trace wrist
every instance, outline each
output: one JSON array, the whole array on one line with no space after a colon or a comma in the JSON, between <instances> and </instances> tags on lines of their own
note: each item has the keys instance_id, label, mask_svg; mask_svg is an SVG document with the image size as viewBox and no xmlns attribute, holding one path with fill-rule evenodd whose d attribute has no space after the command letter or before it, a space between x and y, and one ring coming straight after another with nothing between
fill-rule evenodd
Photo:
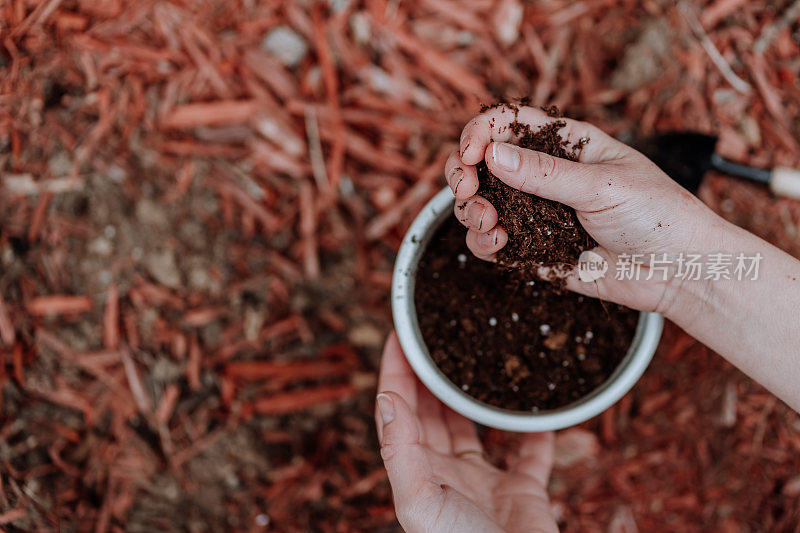
<instances>
[{"instance_id":1,"label":"wrist","mask_svg":"<svg viewBox=\"0 0 800 533\"><path fill-rule=\"evenodd\" d=\"M665 304L660 312L667 318L681 326L694 323L702 317L706 317L714 313L724 311L725 305L725 296L730 281L723 278L717 279L703 271L696 277L676 274L667 288L664 299ZM697 217L700 222L695 238L690 241L682 251L685 258L692 256L707 264L708 259L717 254L729 255L732 261L737 253L752 251L748 248L758 248L752 243L746 244L747 236L759 240L740 228L728 222L709 210L706 217Z\"/></svg>"}]
</instances>

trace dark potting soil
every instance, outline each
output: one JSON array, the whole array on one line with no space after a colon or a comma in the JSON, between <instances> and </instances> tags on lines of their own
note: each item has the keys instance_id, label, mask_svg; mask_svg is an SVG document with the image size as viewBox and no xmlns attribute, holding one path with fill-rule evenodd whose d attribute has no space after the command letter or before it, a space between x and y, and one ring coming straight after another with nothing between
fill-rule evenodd
<instances>
[{"instance_id":1,"label":"dark potting soil","mask_svg":"<svg viewBox=\"0 0 800 533\"><path fill-rule=\"evenodd\" d=\"M530 269L540 265L557 267L555 272L576 265L581 252L596 246L596 242L581 226L573 209L563 204L521 192L506 185L489 171L485 162L481 161L477 166L479 181L478 194L489 200L498 212L498 224L508 232L508 242L497 254L498 264L514 268ZM510 128L518 139L516 145L573 161L577 160L579 151L589 139L582 139L572 145L558 133L567 123L557 119L537 129L516 121L517 106L513 104L497 104L492 107L503 107L505 112L514 112L516 117ZM549 108L544 111L551 116L559 114L557 109Z\"/></svg>"},{"instance_id":2,"label":"dark potting soil","mask_svg":"<svg viewBox=\"0 0 800 533\"><path fill-rule=\"evenodd\" d=\"M488 404L508 409L525 411L552 409L567 405L591 392L606 380L625 356L634 334L639 313L625 307L568 292L562 294L554 284L537 279L533 273L518 269L500 269L494 264L476 259L466 246L463 227L451 216L435 233L420 261L416 279L415 300L419 325L426 344L436 364L453 383L471 396Z\"/></svg>"}]
</instances>

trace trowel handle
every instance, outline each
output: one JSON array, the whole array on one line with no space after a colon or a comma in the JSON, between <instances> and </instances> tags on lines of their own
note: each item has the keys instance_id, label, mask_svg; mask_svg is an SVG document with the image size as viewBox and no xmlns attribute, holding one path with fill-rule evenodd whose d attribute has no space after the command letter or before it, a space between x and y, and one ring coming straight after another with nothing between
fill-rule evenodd
<instances>
[{"instance_id":1,"label":"trowel handle","mask_svg":"<svg viewBox=\"0 0 800 533\"><path fill-rule=\"evenodd\" d=\"M769 184L771 191L777 195L796 199L800 199L800 170L783 167L774 167L771 173Z\"/></svg>"}]
</instances>

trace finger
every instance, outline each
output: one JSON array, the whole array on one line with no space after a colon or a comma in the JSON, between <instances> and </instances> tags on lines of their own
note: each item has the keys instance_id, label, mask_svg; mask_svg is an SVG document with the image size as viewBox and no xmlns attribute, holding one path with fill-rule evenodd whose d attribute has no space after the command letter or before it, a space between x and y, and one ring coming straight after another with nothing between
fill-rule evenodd
<instances>
[{"instance_id":1,"label":"finger","mask_svg":"<svg viewBox=\"0 0 800 533\"><path fill-rule=\"evenodd\" d=\"M486 233L478 233L477 231L470 229L467 234L466 239L467 246L473 254L482 259L494 256L507 242L508 236L503 228L498 226Z\"/></svg>"},{"instance_id":2,"label":"finger","mask_svg":"<svg viewBox=\"0 0 800 533\"><path fill-rule=\"evenodd\" d=\"M452 410L445 407L445 417L446 423L450 436L452 454L456 456L471 452L475 452L475 457L482 457L483 451L483 446L478 436L476 427L474 423Z\"/></svg>"},{"instance_id":3,"label":"finger","mask_svg":"<svg viewBox=\"0 0 800 533\"><path fill-rule=\"evenodd\" d=\"M385 390L392 390L403 396L403 397L413 411L417 409L417 380L404 355L395 332L393 330L388 337L384 347L378 383L378 391ZM376 426L380 437L381 426L376 413Z\"/></svg>"},{"instance_id":4,"label":"finger","mask_svg":"<svg viewBox=\"0 0 800 533\"><path fill-rule=\"evenodd\" d=\"M443 404L429 392L422 383L418 381L417 386L417 394L418 402L417 415L419 419L422 432L421 437L421 442L433 450L443 454L448 454L451 450L451 444L450 435L447 429L446 422L444 417Z\"/></svg>"},{"instance_id":5,"label":"finger","mask_svg":"<svg viewBox=\"0 0 800 533\"><path fill-rule=\"evenodd\" d=\"M623 202L615 187L603 187L603 176L604 164L586 164L555 157L544 153L525 149L506 143L491 143L486 150L487 165L492 173L509 186L522 191L566 204L580 211L587 211L617 207Z\"/></svg>"},{"instance_id":6,"label":"finger","mask_svg":"<svg viewBox=\"0 0 800 533\"><path fill-rule=\"evenodd\" d=\"M480 196L474 196L463 202L457 201L454 206L454 212L457 219L465 226L478 232L483 233L487 232L494 228L498 220L498 214L494 207L484 198Z\"/></svg>"},{"instance_id":7,"label":"finger","mask_svg":"<svg viewBox=\"0 0 800 533\"><path fill-rule=\"evenodd\" d=\"M512 451L508 460L509 470L531 476L546 487L549 479L554 457L554 432L550 432L526 434L522 436L516 453Z\"/></svg>"},{"instance_id":8,"label":"finger","mask_svg":"<svg viewBox=\"0 0 800 533\"><path fill-rule=\"evenodd\" d=\"M499 106L478 115L467 124L462 131L459 150L461 160L468 165L475 165L483 159L486 147L492 140L507 141L513 138L513 132L511 126L515 122L516 112L511 106Z\"/></svg>"},{"instance_id":9,"label":"finger","mask_svg":"<svg viewBox=\"0 0 800 533\"><path fill-rule=\"evenodd\" d=\"M457 199L466 199L474 195L478 191L479 183L476 168L465 164L461 161L457 151L453 151L450 155L445 165L445 174L447 182Z\"/></svg>"},{"instance_id":10,"label":"finger","mask_svg":"<svg viewBox=\"0 0 800 533\"><path fill-rule=\"evenodd\" d=\"M444 492L436 480L425 448L421 445L418 421L410 407L401 396L394 392L384 391L378 395L376 401L382 426L381 453L391 486L397 515L404 527L416 530L426 530L432 525L426 521L435 514L424 513L426 509L440 508Z\"/></svg>"}]
</instances>

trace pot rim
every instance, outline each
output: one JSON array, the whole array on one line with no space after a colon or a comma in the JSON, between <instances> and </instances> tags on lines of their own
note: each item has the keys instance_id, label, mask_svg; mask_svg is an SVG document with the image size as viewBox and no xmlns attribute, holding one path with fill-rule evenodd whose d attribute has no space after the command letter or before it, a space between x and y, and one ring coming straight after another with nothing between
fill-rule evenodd
<instances>
[{"instance_id":1,"label":"pot rim","mask_svg":"<svg viewBox=\"0 0 800 533\"><path fill-rule=\"evenodd\" d=\"M588 395L566 406L557 409L538 412L513 411L489 405L468 395L449 380L431 358L419 328L414 300L415 276L418 262L434 232L453 210L454 197L449 187L445 187L425 205L406 232L396 258L392 279L391 304L395 328L406 358L419 379L443 403L465 417L486 426L509 431L534 432L561 429L575 425L594 417L615 403L631 389L641 376L653 357L663 329L663 316L657 313L641 312L636 331L629 350L617 368L603 384Z\"/></svg>"}]
</instances>

